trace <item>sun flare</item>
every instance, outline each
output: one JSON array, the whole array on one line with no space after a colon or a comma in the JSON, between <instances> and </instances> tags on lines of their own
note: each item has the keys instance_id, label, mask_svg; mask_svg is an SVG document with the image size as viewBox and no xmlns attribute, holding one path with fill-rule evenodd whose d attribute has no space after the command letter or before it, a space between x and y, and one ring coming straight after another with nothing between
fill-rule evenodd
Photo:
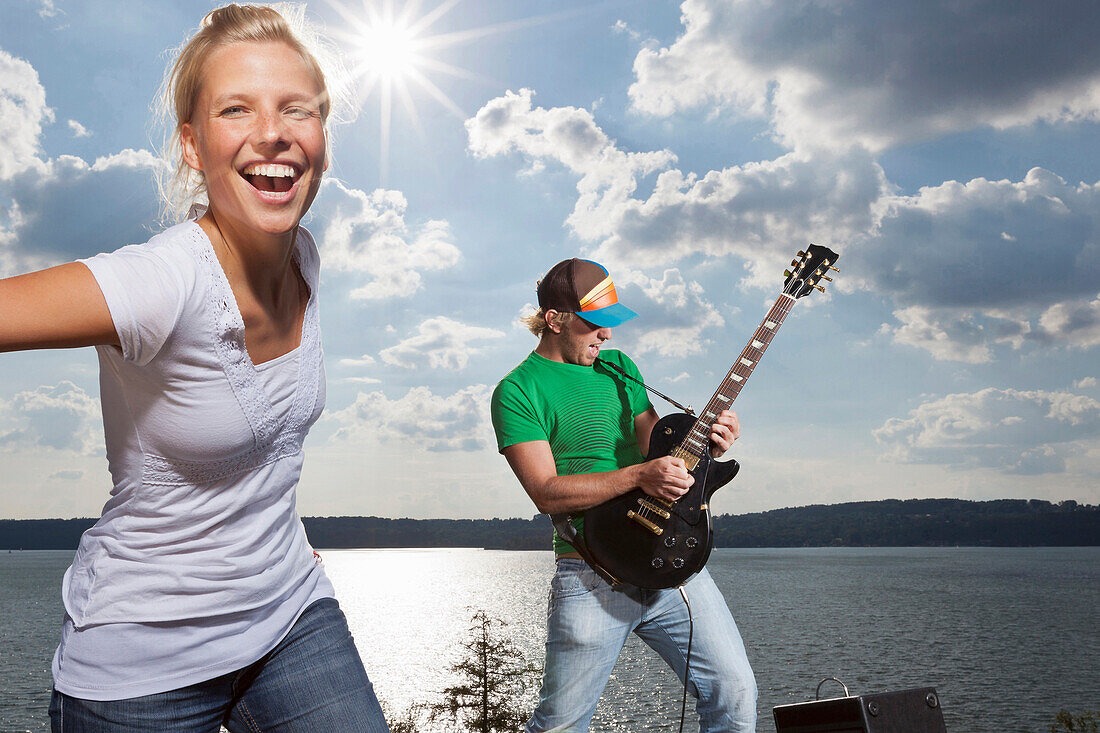
<instances>
[{"instance_id":1,"label":"sun flare","mask_svg":"<svg viewBox=\"0 0 1100 733\"><path fill-rule=\"evenodd\" d=\"M433 80L442 76L483 83L491 82L486 77L449 64L437 58L439 53L457 46L473 43L490 36L536 25L561 15L528 18L461 30L437 31L432 27L460 4L461 0L442 0L432 9L421 9L421 0L409 0L398 7L398 0L329 0L330 6L338 13L345 26L332 34L348 52L347 64L364 105L372 98L377 98L380 110L380 140L379 176L382 187L387 184L389 163L389 143L394 97L399 100L413 129L424 138L415 98L425 94L462 121L469 116Z\"/></svg>"}]
</instances>

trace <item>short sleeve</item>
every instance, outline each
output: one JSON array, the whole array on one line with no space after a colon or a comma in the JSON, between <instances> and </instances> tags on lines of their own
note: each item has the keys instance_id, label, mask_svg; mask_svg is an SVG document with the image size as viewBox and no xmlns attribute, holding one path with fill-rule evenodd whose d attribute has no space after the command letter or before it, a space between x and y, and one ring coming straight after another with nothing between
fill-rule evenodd
<instances>
[{"instance_id":1,"label":"short sleeve","mask_svg":"<svg viewBox=\"0 0 1100 733\"><path fill-rule=\"evenodd\" d=\"M643 380L640 371L633 361L620 351L621 366L625 372L639 381L627 380L627 390L633 417L637 417L651 408L652 403L643 385Z\"/></svg>"},{"instance_id":2,"label":"short sleeve","mask_svg":"<svg viewBox=\"0 0 1100 733\"><path fill-rule=\"evenodd\" d=\"M496 386L491 401L491 417L497 441L498 451L502 451L508 446L524 442L544 440L548 440L548 436L538 416L537 411L529 398L518 385L506 378Z\"/></svg>"},{"instance_id":3,"label":"short sleeve","mask_svg":"<svg viewBox=\"0 0 1100 733\"><path fill-rule=\"evenodd\" d=\"M178 261L162 248L140 244L127 246L113 252L101 254L80 261L92 272L105 298L125 359L144 366L157 355L176 326L189 291L188 280Z\"/></svg>"}]
</instances>

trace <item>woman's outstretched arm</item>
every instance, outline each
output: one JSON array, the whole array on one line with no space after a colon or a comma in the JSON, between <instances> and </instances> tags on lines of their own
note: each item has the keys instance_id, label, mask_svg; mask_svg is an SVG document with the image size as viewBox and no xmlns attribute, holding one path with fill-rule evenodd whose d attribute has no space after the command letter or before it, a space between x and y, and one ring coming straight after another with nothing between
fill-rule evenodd
<instances>
[{"instance_id":1,"label":"woman's outstretched arm","mask_svg":"<svg viewBox=\"0 0 1100 733\"><path fill-rule=\"evenodd\" d=\"M61 348L97 345L120 345L106 301L91 271L83 264L74 262L40 271L0 280L0 352L44 348Z\"/></svg>"}]
</instances>

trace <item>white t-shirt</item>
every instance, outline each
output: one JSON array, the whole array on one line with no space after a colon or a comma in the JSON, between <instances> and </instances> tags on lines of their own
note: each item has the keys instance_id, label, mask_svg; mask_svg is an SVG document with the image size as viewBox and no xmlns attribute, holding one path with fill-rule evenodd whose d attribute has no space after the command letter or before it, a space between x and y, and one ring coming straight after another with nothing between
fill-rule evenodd
<instances>
[{"instance_id":1,"label":"white t-shirt","mask_svg":"<svg viewBox=\"0 0 1100 733\"><path fill-rule=\"evenodd\" d=\"M56 688L67 695L92 700L122 699L174 689L231 672L254 662L278 644L308 604L334 592L313 554L294 504L305 436L324 408L325 387L317 303L319 257L311 234L300 228L293 256L310 290L299 348L257 368L245 349L243 319L209 240L198 225L189 221L161 233L148 242L84 260L104 293L122 348L98 347L106 447L113 488L100 520L85 533L62 585L67 616L52 668Z\"/></svg>"}]
</instances>

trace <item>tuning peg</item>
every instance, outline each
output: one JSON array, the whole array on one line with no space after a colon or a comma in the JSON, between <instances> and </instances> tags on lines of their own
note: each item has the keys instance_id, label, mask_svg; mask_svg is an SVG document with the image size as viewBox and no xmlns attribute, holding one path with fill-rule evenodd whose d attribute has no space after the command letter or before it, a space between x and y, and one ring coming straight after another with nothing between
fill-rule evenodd
<instances>
[{"instance_id":1,"label":"tuning peg","mask_svg":"<svg viewBox=\"0 0 1100 733\"><path fill-rule=\"evenodd\" d=\"M839 272L839 269L831 265L829 267L830 270L836 271L834 272Z\"/></svg>"},{"instance_id":2,"label":"tuning peg","mask_svg":"<svg viewBox=\"0 0 1100 733\"><path fill-rule=\"evenodd\" d=\"M800 250L797 254L797 256L803 258L807 257L807 252L803 251Z\"/></svg>"},{"instance_id":3,"label":"tuning peg","mask_svg":"<svg viewBox=\"0 0 1100 733\"><path fill-rule=\"evenodd\" d=\"M802 263L797 259L792 259L791 264L792 267L797 267Z\"/></svg>"},{"instance_id":4,"label":"tuning peg","mask_svg":"<svg viewBox=\"0 0 1100 733\"><path fill-rule=\"evenodd\" d=\"M792 272L789 270L785 270L784 272L784 276L789 278L790 277L792 276Z\"/></svg>"},{"instance_id":5,"label":"tuning peg","mask_svg":"<svg viewBox=\"0 0 1100 733\"><path fill-rule=\"evenodd\" d=\"M819 285L814 285L813 287L823 293L825 292L825 288L823 286Z\"/></svg>"},{"instance_id":6,"label":"tuning peg","mask_svg":"<svg viewBox=\"0 0 1100 733\"><path fill-rule=\"evenodd\" d=\"M831 282L833 281L833 278L823 275L820 278L826 281Z\"/></svg>"}]
</instances>

